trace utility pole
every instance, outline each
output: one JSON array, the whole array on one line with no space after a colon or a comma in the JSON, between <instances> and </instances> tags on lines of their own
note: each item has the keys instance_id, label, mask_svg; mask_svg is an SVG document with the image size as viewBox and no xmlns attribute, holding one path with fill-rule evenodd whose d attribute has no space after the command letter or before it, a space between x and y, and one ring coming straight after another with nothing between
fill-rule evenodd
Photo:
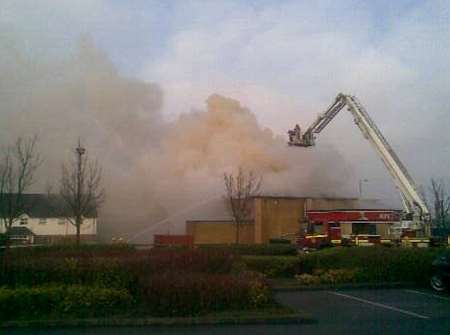
<instances>
[{"instance_id":1,"label":"utility pole","mask_svg":"<svg viewBox=\"0 0 450 335\"><path fill-rule=\"evenodd\" d=\"M78 146L75 150L77 154L77 177L76 204L77 208L75 221L76 219L77 240L76 242L78 246L80 243L80 232L82 221L81 209L82 195L83 176L82 165L83 164L82 160L82 156L85 154L86 150L85 148L81 147L80 137L78 141Z\"/></svg>"}]
</instances>

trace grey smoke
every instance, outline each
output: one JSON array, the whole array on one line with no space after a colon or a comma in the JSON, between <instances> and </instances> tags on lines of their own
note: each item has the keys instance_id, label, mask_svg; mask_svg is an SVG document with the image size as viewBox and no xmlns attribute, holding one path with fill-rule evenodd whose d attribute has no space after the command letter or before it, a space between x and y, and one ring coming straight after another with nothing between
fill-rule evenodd
<instances>
[{"instance_id":1,"label":"grey smoke","mask_svg":"<svg viewBox=\"0 0 450 335\"><path fill-rule=\"evenodd\" d=\"M289 195L336 195L351 192L344 181L349 172L338 153L328 148L323 152L294 151L286 146L285 138L276 136L268 129L261 127L253 113L235 100L215 94L205 98L207 106L202 110L190 111L187 105L179 118L169 122L162 116L163 93L159 85L121 75L103 52L96 48L89 38L83 37L75 51L64 57L40 59L34 58L14 45L14 39L2 39L0 51L0 142L5 145L21 135L38 134L40 141L40 149L45 163L39 171L34 191L43 191L48 181L57 187L61 163L70 156L79 136L90 156L99 160L103 166L107 200L100 217L100 232L105 239L115 236L129 236L152 225L177 211L210 197L216 197L223 193L222 176L224 171L231 171L241 165L264 175L264 192L268 194ZM166 226L158 227L158 232L183 232L183 222L190 214L186 213ZM141 240L149 241L153 232L149 232Z\"/></svg>"}]
</instances>

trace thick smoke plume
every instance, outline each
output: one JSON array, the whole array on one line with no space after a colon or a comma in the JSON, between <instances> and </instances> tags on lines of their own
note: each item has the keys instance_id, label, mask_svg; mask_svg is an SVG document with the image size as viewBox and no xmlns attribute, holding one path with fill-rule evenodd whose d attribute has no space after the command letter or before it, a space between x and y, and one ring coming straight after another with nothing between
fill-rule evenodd
<instances>
[{"instance_id":1,"label":"thick smoke plume","mask_svg":"<svg viewBox=\"0 0 450 335\"><path fill-rule=\"evenodd\" d=\"M33 59L11 45L5 47L0 43L0 140L3 146L12 141L18 136L37 134L40 140L40 151L46 162L38 172L39 180L33 191L43 192L47 183L57 187L61 162L70 157L79 137L91 157L99 160L103 167L107 201L101 212L99 229L102 237L108 239L113 236L129 237L171 216L171 219L139 236L139 241L150 241L154 232L180 232L184 230L183 221L195 214L182 210L198 203L209 206L205 199L219 200L224 191L222 177L225 171L230 172L241 166L263 175L263 193L276 195L321 196L352 195L343 181L349 172L345 164L332 148L325 152L288 148L284 137L275 136L271 131L260 126L254 113L241 105L238 101L215 94L207 97L205 110L189 111L189 105L176 121L167 122L162 114L163 93L158 85L123 77L102 53L87 39L83 39L74 55L57 60ZM172 214L179 211L184 214L173 218ZM210 215L224 215L213 211ZM290 127L292 120L285 120Z\"/></svg>"}]
</instances>

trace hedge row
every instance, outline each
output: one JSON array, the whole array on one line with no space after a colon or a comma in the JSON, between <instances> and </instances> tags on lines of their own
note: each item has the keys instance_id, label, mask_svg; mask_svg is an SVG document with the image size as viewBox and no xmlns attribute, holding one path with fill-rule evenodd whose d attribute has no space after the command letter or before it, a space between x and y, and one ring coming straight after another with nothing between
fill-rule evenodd
<instances>
[{"instance_id":1,"label":"hedge row","mask_svg":"<svg viewBox=\"0 0 450 335\"><path fill-rule=\"evenodd\" d=\"M84 250L79 253L64 248L62 254L55 253L52 247L47 253L42 249L30 256L25 252L9 252L0 265L0 286L10 287L2 289L0 300L0 312L4 318L33 318L53 314L59 316L65 313L72 316L88 316L96 314L96 309L114 312L118 299L113 292L120 292L130 297L138 304L135 309L141 310L140 305L144 306L145 313L156 315L194 315L207 312L235 309L256 308L271 301L271 291L261 276L249 273L239 260L240 256L226 250L203 250L160 248L149 251L132 251L126 250L122 253L112 252L109 258L107 250L93 252ZM128 303L128 299L123 298L124 308Z\"/></svg>"},{"instance_id":2,"label":"hedge row","mask_svg":"<svg viewBox=\"0 0 450 335\"><path fill-rule=\"evenodd\" d=\"M136 280L134 275L122 266L122 263L115 259L77 258L46 258L40 257L36 259L30 258L13 261L7 260L0 269L2 273L0 276L0 286L15 287L28 286L32 287L49 284L82 285L87 285L99 287L106 287L131 289Z\"/></svg>"},{"instance_id":3,"label":"hedge row","mask_svg":"<svg viewBox=\"0 0 450 335\"><path fill-rule=\"evenodd\" d=\"M208 251L213 250L224 250L232 252L241 255L249 255L272 256L278 256L297 255L297 250L296 246L292 244L282 243L274 243L272 244L232 244L210 245L202 245L198 246L199 249Z\"/></svg>"},{"instance_id":4,"label":"hedge row","mask_svg":"<svg viewBox=\"0 0 450 335\"><path fill-rule=\"evenodd\" d=\"M60 283L76 285L89 285L103 287L109 287L126 288L130 290L134 290L139 279L154 274L182 270L186 272L201 273L229 273L237 256L225 250L214 250L206 251L187 249L153 249L149 251L136 251L130 252L126 250L122 255L111 252L112 256L106 257L107 251L103 252L100 256L94 253L87 253L82 251L78 254L71 253L67 258L67 253L57 254L52 250L48 255L41 250L32 257L24 253L13 253L6 256L0 267L0 285L12 287L17 286L35 286L50 283Z\"/></svg>"},{"instance_id":5,"label":"hedge row","mask_svg":"<svg viewBox=\"0 0 450 335\"><path fill-rule=\"evenodd\" d=\"M369 247L367 248L333 248L314 253L306 254L299 257L299 267L303 273L312 273L318 269L324 270L337 269L357 269L356 277L357 282L410 282L420 284L427 284L432 270L432 260L443 250L431 248L399 248Z\"/></svg>"},{"instance_id":6,"label":"hedge row","mask_svg":"<svg viewBox=\"0 0 450 335\"><path fill-rule=\"evenodd\" d=\"M250 270L259 272L270 278L287 277L291 277L296 274L301 272L299 258L295 256L274 256L270 257L266 256L243 256L242 259L243 261Z\"/></svg>"},{"instance_id":7,"label":"hedge row","mask_svg":"<svg viewBox=\"0 0 450 335\"><path fill-rule=\"evenodd\" d=\"M27 248L12 248L7 250L7 252L11 258L20 258L55 257L59 258L74 257L121 257L132 254L136 252L135 246L128 244L83 244L78 246L73 243L65 243L61 244L44 246L35 246Z\"/></svg>"},{"instance_id":8,"label":"hedge row","mask_svg":"<svg viewBox=\"0 0 450 335\"><path fill-rule=\"evenodd\" d=\"M150 311L154 315L165 316L196 315L201 313L236 309L237 310L256 308L264 306L271 302L271 291L268 285L260 276L248 273L241 276L209 274L201 274L172 272L159 275L154 275L150 277L142 283L144 297Z\"/></svg>"},{"instance_id":9,"label":"hedge row","mask_svg":"<svg viewBox=\"0 0 450 335\"><path fill-rule=\"evenodd\" d=\"M124 289L117 289L90 287L74 286L45 286L47 287L23 288L10 289L6 288L0 288L0 319L7 320L25 318L46 318L66 316L79 317L99 316L106 315L124 310L130 307L133 301L132 296Z\"/></svg>"},{"instance_id":10,"label":"hedge row","mask_svg":"<svg viewBox=\"0 0 450 335\"><path fill-rule=\"evenodd\" d=\"M354 281L359 282L410 282L420 284L427 284L432 269L431 265L433 260L441 250L429 248L424 249L416 248L389 248L381 247L351 248L337 247L301 255L297 257L269 257L247 256L242 257L249 269L261 272L270 277L292 277L299 274L312 274L319 271L342 269L355 270Z\"/></svg>"},{"instance_id":11,"label":"hedge row","mask_svg":"<svg viewBox=\"0 0 450 335\"><path fill-rule=\"evenodd\" d=\"M203 273L216 273L220 274L229 273L234 262L239 259L239 256L227 249L213 249L209 250L197 249L182 249L160 248L152 248L148 254L148 258L144 260L145 264L142 264L145 266L149 273L160 273L166 271L177 271L182 270L186 272Z\"/></svg>"}]
</instances>

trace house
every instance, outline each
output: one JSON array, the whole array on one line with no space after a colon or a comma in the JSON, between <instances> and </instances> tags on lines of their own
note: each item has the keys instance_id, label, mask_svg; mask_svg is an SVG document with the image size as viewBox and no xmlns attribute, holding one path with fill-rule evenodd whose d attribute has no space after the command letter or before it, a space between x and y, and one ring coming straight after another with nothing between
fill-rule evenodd
<instances>
[{"instance_id":1,"label":"house","mask_svg":"<svg viewBox=\"0 0 450 335\"><path fill-rule=\"evenodd\" d=\"M62 206L55 206L55 202L50 200L46 194L23 194L24 213L14 223L8 233L10 240L17 243L38 244L50 244L65 241L75 240L76 236L76 228L70 221L67 214L60 210L56 210L55 207L62 208ZM97 234L97 218L93 210L87 217L83 218L83 223L81 226L80 239L86 241L95 241ZM5 233L6 231L3 220L0 217L0 233Z\"/></svg>"},{"instance_id":2,"label":"house","mask_svg":"<svg viewBox=\"0 0 450 335\"><path fill-rule=\"evenodd\" d=\"M299 234L300 230L306 228L308 219L307 213L312 210L332 210L343 209L352 210L376 208L384 208L383 204L376 200L364 200L353 198L326 198L271 196L257 196L251 199L251 214L248 221L240 226L240 243L247 244L254 244L267 243L272 239L284 238L295 241ZM209 217L193 219L186 221L186 233L193 236L194 244L219 244L234 243L236 236L236 227L226 208L226 205L222 199L222 204L214 204L214 214ZM387 231L393 221L378 222L378 230Z\"/></svg>"}]
</instances>

